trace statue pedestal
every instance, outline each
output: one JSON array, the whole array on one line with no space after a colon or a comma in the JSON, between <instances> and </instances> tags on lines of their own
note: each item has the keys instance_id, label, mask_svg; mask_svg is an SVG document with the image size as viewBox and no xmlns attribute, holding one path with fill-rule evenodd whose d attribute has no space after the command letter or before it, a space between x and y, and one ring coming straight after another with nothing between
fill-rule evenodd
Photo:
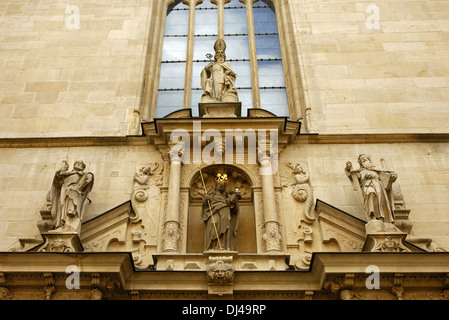
<instances>
[{"instance_id":1,"label":"statue pedestal","mask_svg":"<svg viewBox=\"0 0 449 320\"><path fill-rule=\"evenodd\" d=\"M190 270L199 270L206 271L208 266L214 261L224 259L234 267L236 271L252 271L256 270L263 271L269 271L276 270L283 271L289 269L290 255L285 253L265 253L261 254L253 253L239 253L235 251L226 251L210 250L202 253L157 253L153 255L156 270L173 270L177 271Z\"/></svg>"},{"instance_id":2,"label":"statue pedestal","mask_svg":"<svg viewBox=\"0 0 449 320\"><path fill-rule=\"evenodd\" d=\"M241 117L241 102L203 102L199 104L199 116L203 118L227 118L231 117L232 118Z\"/></svg>"},{"instance_id":3,"label":"statue pedestal","mask_svg":"<svg viewBox=\"0 0 449 320\"><path fill-rule=\"evenodd\" d=\"M393 224L384 222L379 220L372 220L365 225L366 231L366 238L364 246L362 251L375 252L410 252L411 250L404 245L404 241L407 235L406 233L402 232L396 227Z\"/></svg>"},{"instance_id":4,"label":"statue pedestal","mask_svg":"<svg viewBox=\"0 0 449 320\"><path fill-rule=\"evenodd\" d=\"M79 237L78 233L74 232L59 232L52 231L41 234L46 242L37 250L40 252L84 252L83 247Z\"/></svg>"},{"instance_id":5,"label":"statue pedestal","mask_svg":"<svg viewBox=\"0 0 449 320\"><path fill-rule=\"evenodd\" d=\"M369 252L410 252L411 250L404 245L404 241L407 234L403 233L397 233L379 232L381 233L368 234L365 243L364 247L362 251Z\"/></svg>"}]
</instances>

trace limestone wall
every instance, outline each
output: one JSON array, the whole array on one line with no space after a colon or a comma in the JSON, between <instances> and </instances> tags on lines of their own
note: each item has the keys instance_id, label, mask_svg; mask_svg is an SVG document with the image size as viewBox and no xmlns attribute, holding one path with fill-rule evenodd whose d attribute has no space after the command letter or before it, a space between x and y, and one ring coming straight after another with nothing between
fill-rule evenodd
<instances>
[{"instance_id":1,"label":"limestone wall","mask_svg":"<svg viewBox=\"0 0 449 320\"><path fill-rule=\"evenodd\" d=\"M371 155L374 164L397 172L399 177L397 181L402 191L407 209L411 209L410 218L414 223L413 232L416 236L432 238L443 246L449 247L449 219L447 215L449 199L449 157L445 143L346 144L309 144L304 142L304 138L299 138L295 144L290 146L281 154L280 163L291 162L306 163L310 173L310 180L314 193L314 197L359 218L364 219L364 214L357 196L344 172L344 168L347 161L353 162L354 168L358 168L357 155L362 152ZM95 182L93 190L89 196L93 203L86 205L85 221L113 208L118 205L131 199L134 175L137 166L148 164L155 161L162 162L159 152L151 146L92 146L94 147L16 148L3 148L0 157L1 170L0 175L0 249L4 250L17 242L18 238L40 238L36 223L41 219L39 211L45 207L45 198L50 187L55 172L59 167L62 160L67 159L71 167L75 159L83 159L87 165L87 169L95 174Z\"/></svg>"},{"instance_id":2,"label":"limestone wall","mask_svg":"<svg viewBox=\"0 0 449 320\"><path fill-rule=\"evenodd\" d=\"M0 5L0 63L2 70L0 74L0 137L9 137L115 135L125 135L128 131L128 117L132 116L129 110L139 106L139 93L142 78L141 71L145 46L147 17L149 0L143 1L134 0L93 2L88 0L70 2L63 0L55 1L22 0L18 1L3 1ZM79 11L79 25L74 19Z\"/></svg>"},{"instance_id":3,"label":"limestone wall","mask_svg":"<svg viewBox=\"0 0 449 320\"><path fill-rule=\"evenodd\" d=\"M449 1L378 0L374 1L352 0L315 1L309 0L288 0L302 77L306 108L310 108L320 134L420 133L449 133ZM68 29L67 22L73 11L65 12L71 4L67 1L18 0L0 2L0 138L66 137L71 136L123 136L128 134L133 110L139 107L148 34L149 0L96 1L78 0L74 3L80 10L80 29ZM315 197L356 216L363 217L360 206L343 169L347 160L357 165L357 154L369 153L377 165L382 157L387 167L398 172L400 185L417 235L432 237L442 245L449 248L449 219L447 215L449 199L449 162L447 143L396 143L378 142L373 144L343 143L306 143L301 138L281 155L284 160L303 161L308 164ZM38 148L18 147L2 147L0 153L0 250L7 249L20 238L40 237L36 224L54 173L63 159L68 159L71 166L76 158L84 160L95 176L95 185L90 197L92 203L86 207L86 220L129 200L136 166L160 159L160 155L152 146L118 146L60 147L45 148L45 144ZM379 29L368 29L365 22L374 13L365 11L373 3L379 8Z\"/></svg>"},{"instance_id":4,"label":"limestone wall","mask_svg":"<svg viewBox=\"0 0 449 320\"><path fill-rule=\"evenodd\" d=\"M84 220L88 220L117 206L131 199L134 174L137 166L144 165L154 161L161 161L159 153L151 146L137 147L139 146L106 147L28 148L2 148L0 154L0 213L0 249L5 250L17 242L18 238L40 238L40 233L36 224L41 218L39 211L45 209L47 193L50 189L55 172L59 169L63 160L67 160L71 171L74 160L83 160L87 165L86 170L94 174L94 186L92 191L89 195L90 204L86 204Z\"/></svg>"},{"instance_id":5,"label":"limestone wall","mask_svg":"<svg viewBox=\"0 0 449 320\"><path fill-rule=\"evenodd\" d=\"M342 0L329 2L306 0L288 0L288 5L292 20L296 47L305 94L305 108L310 108L319 133L437 132L448 132L449 69L446 62L449 55L449 7L447 1L404 0L400 1L380 0L376 1ZM129 124L133 118L132 110L139 107L151 16L149 1L128 0L117 2L109 1L95 2L80 0L73 4L66 1L11 1L0 4L0 57L2 68L0 79L1 137L116 135L126 135L129 131ZM79 28L74 27L74 13L72 5L79 9ZM379 19L379 29L374 25L377 11Z\"/></svg>"},{"instance_id":6,"label":"limestone wall","mask_svg":"<svg viewBox=\"0 0 449 320\"><path fill-rule=\"evenodd\" d=\"M402 0L378 0L374 1L344 0L327 1L291 0L291 5L296 34L297 45L303 72L303 83L306 103L311 109L320 133L432 132L449 132L449 67L447 63L449 56L449 5L448 1ZM377 29L374 23L377 12L379 25Z\"/></svg>"},{"instance_id":7,"label":"limestone wall","mask_svg":"<svg viewBox=\"0 0 449 320\"><path fill-rule=\"evenodd\" d=\"M371 156L374 165L395 171L398 175L398 183L402 192L406 207L411 210L409 218L414 222L412 233L416 236L432 238L443 246L449 246L449 219L447 214L449 207L449 161L446 143L398 143L390 144L386 143L372 144L307 144L297 143L285 151L282 158L287 161L307 163L310 170L310 178L315 197L350 214L360 218L366 220L360 201L343 171L347 161L352 161L354 168L358 168L357 155L365 153Z\"/></svg>"}]
</instances>

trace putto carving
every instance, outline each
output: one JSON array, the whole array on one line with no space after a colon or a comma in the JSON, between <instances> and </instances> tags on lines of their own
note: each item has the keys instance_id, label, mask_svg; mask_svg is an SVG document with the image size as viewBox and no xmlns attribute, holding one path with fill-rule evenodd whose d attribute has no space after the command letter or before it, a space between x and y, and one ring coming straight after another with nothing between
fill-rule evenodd
<instances>
[{"instance_id":1,"label":"putto carving","mask_svg":"<svg viewBox=\"0 0 449 320\"><path fill-rule=\"evenodd\" d=\"M387 237L382 241L378 243L377 243L371 251L374 252L408 252L411 251L399 242L401 241L396 240L391 237Z\"/></svg>"},{"instance_id":2,"label":"putto carving","mask_svg":"<svg viewBox=\"0 0 449 320\"><path fill-rule=\"evenodd\" d=\"M158 187L162 185L162 175L163 167L159 162L155 162L148 165L140 166L137 168L134 176L134 180L133 193L131 199L135 215L131 218L132 222L137 222L141 220L145 210L143 203L148 200L149 196L150 188L155 186ZM158 195L160 193L157 191Z\"/></svg>"},{"instance_id":3,"label":"putto carving","mask_svg":"<svg viewBox=\"0 0 449 320\"><path fill-rule=\"evenodd\" d=\"M299 202L303 202L305 206L304 211L305 218L305 222L311 223L317 218L314 216L313 205L313 193L312 188L310 184L310 178L309 174L305 168L299 163L293 164L289 161L286 165L292 170L291 174L287 176L283 185L285 188L290 186L293 188L291 194L294 199Z\"/></svg>"},{"instance_id":4,"label":"putto carving","mask_svg":"<svg viewBox=\"0 0 449 320\"><path fill-rule=\"evenodd\" d=\"M74 252L75 250L74 248L69 241L63 239L59 236L58 236L53 240L47 239L47 240L44 244L38 251L41 252Z\"/></svg>"},{"instance_id":5,"label":"putto carving","mask_svg":"<svg viewBox=\"0 0 449 320\"><path fill-rule=\"evenodd\" d=\"M395 172L387 170L383 168L378 168L373 165L369 156L365 154L361 154L358 158L358 162L361 168L353 170L352 163L348 161L345 168L345 173L352 183L354 189L359 195L362 201L363 205L368 221L375 220L379 220L386 223L394 224L393 205L392 184L395 182L398 176Z\"/></svg>"}]
</instances>

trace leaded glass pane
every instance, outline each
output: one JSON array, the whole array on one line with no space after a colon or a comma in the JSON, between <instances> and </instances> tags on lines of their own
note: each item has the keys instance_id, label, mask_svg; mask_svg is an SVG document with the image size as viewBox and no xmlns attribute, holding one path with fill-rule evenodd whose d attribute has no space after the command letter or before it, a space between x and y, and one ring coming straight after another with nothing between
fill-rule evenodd
<instances>
[{"instance_id":1,"label":"leaded glass pane","mask_svg":"<svg viewBox=\"0 0 449 320\"><path fill-rule=\"evenodd\" d=\"M260 92L261 104L261 108L271 112L278 116L289 116L288 104L287 100L286 91L285 89L261 89Z\"/></svg>"},{"instance_id":2,"label":"leaded glass pane","mask_svg":"<svg viewBox=\"0 0 449 320\"><path fill-rule=\"evenodd\" d=\"M155 117L158 118L164 117L170 113L183 108L184 90L178 91L161 91L161 89L158 93L156 113Z\"/></svg>"},{"instance_id":3,"label":"leaded glass pane","mask_svg":"<svg viewBox=\"0 0 449 320\"><path fill-rule=\"evenodd\" d=\"M206 54L210 54L214 55L214 44L218 37L214 36L209 36L207 37L195 37L194 40L194 49L193 60L206 60Z\"/></svg>"},{"instance_id":4,"label":"leaded glass pane","mask_svg":"<svg viewBox=\"0 0 449 320\"><path fill-rule=\"evenodd\" d=\"M244 35L245 36L225 36L226 48L226 60L233 60L240 59L238 60L246 59L250 59L248 36Z\"/></svg>"},{"instance_id":5,"label":"leaded glass pane","mask_svg":"<svg viewBox=\"0 0 449 320\"><path fill-rule=\"evenodd\" d=\"M278 35L256 35L256 50L258 59L282 59Z\"/></svg>"},{"instance_id":6,"label":"leaded glass pane","mask_svg":"<svg viewBox=\"0 0 449 320\"><path fill-rule=\"evenodd\" d=\"M241 111L241 115L244 117L248 116L247 115L247 109L253 107L252 102L252 90L250 89L242 89L237 88L239 98L239 102L240 100L242 104Z\"/></svg>"},{"instance_id":7,"label":"leaded glass pane","mask_svg":"<svg viewBox=\"0 0 449 320\"><path fill-rule=\"evenodd\" d=\"M254 17L254 23L255 33L257 34L274 33L278 33L276 15L272 6L267 6L265 2L259 1L254 3L253 7Z\"/></svg>"},{"instance_id":8,"label":"leaded glass pane","mask_svg":"<svg viewBox=\"0 0 449 320\"><path fill-rule=\"evenodd\" d=\"M248 34L246 11L245 7L241 8L234 8L236 7L226 8L225 6L224 15L224 34Z\"/></svg>"},{"instance_id":9,"label":"leaded glass pane","mask_svg":"<svg viewBox=\"0 0 449 320\"><path fill-rule=\"evenodd\" d=\"M202 10L197 8L195 12L195 35L218 35L218 26L217 22L218 18L218 11L215 5L215 9Z\"/></svg>"},{"instance_id":10,"label":"leaded glass pane","mask_svg":"<svg viewBox=\"0 0 449 320\"><path fill-rule=\"evenodd\" d=\"M162 61L185 61L186 59L187 41L187 37L165 37L164 42L162 56Z\"/></svg>"},{"instance_id":11,"label":"leaded glass pane","mask_svg":"<svg viewBox=\"0 0 449 320\"><path fill-rule=\"evenodd\" d=\"M184 6L186 5L182 4L177 5L174 9L170 11L166 18L165 29L165 36L180 35L187 35L188 30L188 26L189 12L187 6L187 10L179 10L180 5Z\"/></svg>"},{"instance_id":12,"label":"leaded glass pane","mask_svg":"<svg viewBox=\"0 0 449 320\"><path fill-rule=\"evenodd\" d=\"M251 79L250 62L248 61L232 61L234 62L230 62L232 70L237 74L236 83L236 88L250 88L251 86Z\"/></svg>"},{"instance_id":13,"label":"leaded glass pane","mask_svg":"<svg viewBox=\"0 0 449 320\"><path fill-rule=\"evenodd\" d=\"M277 60L275 61L258 61L259 85L261 87L285 87L285 81L282 61Z\"/></svg>"},{"instance_id":14,"label":"leaded glass pane","mask_svg":"<svg viewBox=\"0 0 449 320\"><path fill-rule=\"evenodd\" d=\"M161 66L159 85L159 89L183 89L185 82L185 71L186 67L185 63L162 63Z\"/></svg>"}]
</instances>

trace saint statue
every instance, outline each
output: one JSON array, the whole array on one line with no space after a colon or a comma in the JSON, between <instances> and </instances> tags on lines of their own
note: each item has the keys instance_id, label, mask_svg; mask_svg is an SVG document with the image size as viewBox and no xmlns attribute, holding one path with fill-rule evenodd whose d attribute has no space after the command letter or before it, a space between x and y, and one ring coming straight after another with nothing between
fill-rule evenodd
<instances>
[{"instance_id":1,"label":"saint statue","mask_svg":"<svg viewBox=\"0 0 449 320\"><path fill-rule=\"evenodd\" d=\"M238 228L239 212L238 202L241 198L238 188L237 190L231 192L227 192L225 182L219 181L215 184L215 189L213 193L203 196L203 203L201 215L205 225L204 238L204 251L211 250L225 250L236 251L236 236Z\"/></svg>"},{"instance_id":2,"label":"saint statue","mask_svg":"<svg viewBox=\"0 0 449 320\"><path fill-rule=\"evenodd\" d=\"M358 160L360 167L358 170L353 170L351 162L346 162L345 172L349 179L350 179L362 198L364 208L369 221L376 219L386 223L394 224L393 205L391 188L393 183L397 179L397 175L394 171L389 171L385 169L376 167L371 162L370 157L364 154L358 156Z\"/></svg>"},{"instance_id":3,"label":"saint statue","mask_svg":"<svg viewBox=\"0 0 449 320\"><path fill-rule=\"evenodd\" d=\"M63 165L55 174L50 192L51 198L51 212L55 231L70 232L75 232L80 233L84 209L85 202L89 193L92 189L94 181L94 177L92 173L83 172L86 166L83 161L75 161L72 171L68 171L69 167L66 161L63 161Z\"/></svg>"},{"instance_id":4,"label":"saint statue","mask_svg":"<svg viewBox=\"0 0 449 320\"><path fill-rule=\"evenodd\" d=\"M237 75L231 68L228 62L225 61L226 57L225 53L226 45L224 39L218 39L215 43L214 47L215 53L214 58L215 62L211 62L201 71L201 86L204 92L201 99L201 102L238 102L238 97L235 85Z\"/></svg>"}]
</instances>

